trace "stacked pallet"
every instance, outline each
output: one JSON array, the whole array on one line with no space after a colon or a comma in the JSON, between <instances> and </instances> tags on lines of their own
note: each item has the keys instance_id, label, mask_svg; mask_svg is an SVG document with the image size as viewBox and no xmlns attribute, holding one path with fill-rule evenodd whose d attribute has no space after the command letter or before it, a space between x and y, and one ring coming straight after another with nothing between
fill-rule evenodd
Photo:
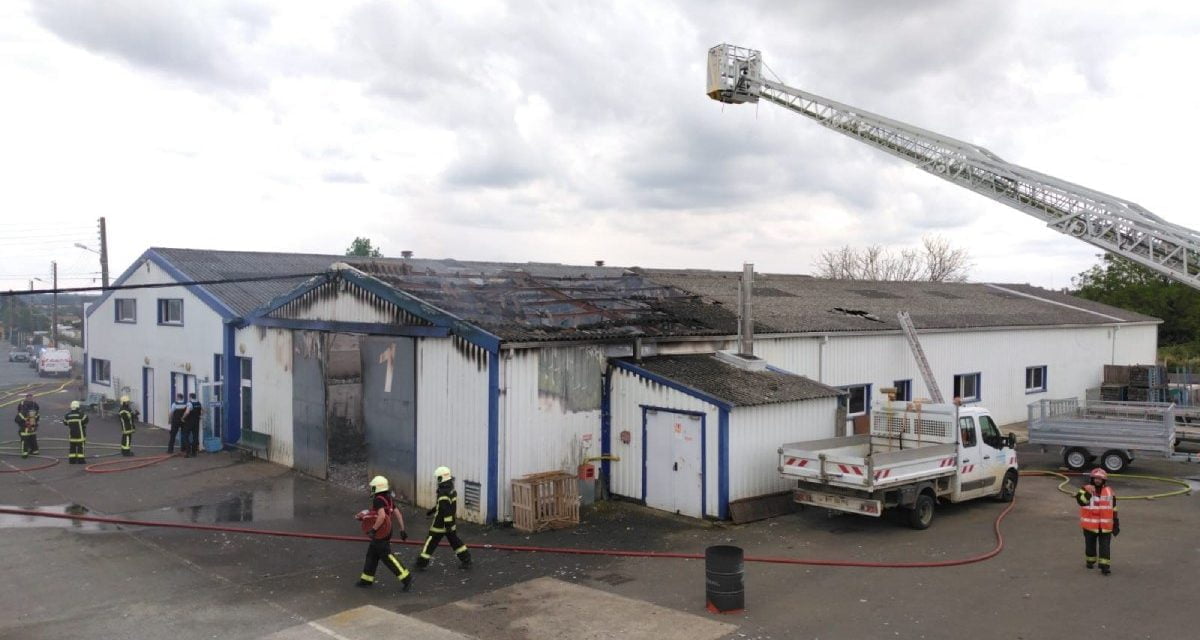
<instances>
[{"instance_id":1,"label":"stacked pallet","mask_svg":"<svg viewBox=\"0 0 1200 640\"><path fill-rule=\"evenodd\" d=\"M531 474L512 481L512 497L515 529L526 532L535 532L573 526L579 524L579 513L580 499L577 476L559 471Z\"/></svg>"},{"instance_id":2,"label":"stacked pallet","mask_svg":"<svg viewBox=\"0 0 1200 640\"><path fill-rule=\"evenodd\" d=\"M1104 365L1103 372L1103 383L1100 389L1100 401L1117 402L1129 400L1128 393L1131 367L1126 365Z\"/></svg>"},{"instance_id":3,"label":"stacked pallet","mask_svg":"<svg viewBox=\"0 0 1200 640\"><path fill-rule=\"evenodd\" d=\"M1128 368L1128 386L1126 394L1128 400L1138 402L1168 402L1170 398L1166 366L1156 365L1133 365Z\"/></svg>"}]
</instances>

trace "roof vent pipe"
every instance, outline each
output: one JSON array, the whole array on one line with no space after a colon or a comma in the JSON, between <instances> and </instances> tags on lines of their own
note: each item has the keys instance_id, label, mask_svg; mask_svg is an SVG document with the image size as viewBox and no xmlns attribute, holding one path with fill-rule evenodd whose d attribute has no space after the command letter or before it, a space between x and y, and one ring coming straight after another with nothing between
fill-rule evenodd
<instances>
[{"instance_id":1,"label":"roof vent pipe","mask_svg":"<svg viewBox=\"0 0 1200 640\"><path fill-rule=\"evenodd\" d=\"M739 344L738 355L753 356L753 332L752 297L753 263L744 263L741 284L739 288L739 300L738 311L739 325L738 330Z\"/></svg>"}]
</instances>

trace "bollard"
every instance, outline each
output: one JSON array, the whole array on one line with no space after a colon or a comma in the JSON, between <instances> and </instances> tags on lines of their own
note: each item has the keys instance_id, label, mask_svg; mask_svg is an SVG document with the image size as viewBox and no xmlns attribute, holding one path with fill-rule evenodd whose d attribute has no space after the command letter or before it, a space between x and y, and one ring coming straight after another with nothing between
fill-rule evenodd
<instances>
[{"instance_id":1,"label":"bollard","mask_svg":"<svg viewBox=\"0 0 1200 640\"><path fill-rule=\"evenodd\" d=\"M743 560L743 551L740 547L725 545L715 545L706 548L705 557L706 587L706 607L710 612L727 614L740 612L744 609Z\"/></svg>"}]
</instances>

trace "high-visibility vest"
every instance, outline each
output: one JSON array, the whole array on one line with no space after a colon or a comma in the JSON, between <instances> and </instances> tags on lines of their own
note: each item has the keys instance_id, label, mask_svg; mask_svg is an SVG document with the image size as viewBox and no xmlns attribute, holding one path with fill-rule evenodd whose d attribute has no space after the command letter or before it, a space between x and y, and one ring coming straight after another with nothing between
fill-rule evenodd
<instances>
[{"instance_id":1,"label":"high-visibility vest","mask_svg":"<svg viewBox=\"0 0 1200 640\"><path fill-rule=\"evenodd\" d=\"M1115 496L1112 490L1107 485L1089 494L1090 498L1088 504L1080 506L1080 520L1082 528L1089 531L1108 532L1113 531L1115 506Z\"/></svg>"}]
</instances>

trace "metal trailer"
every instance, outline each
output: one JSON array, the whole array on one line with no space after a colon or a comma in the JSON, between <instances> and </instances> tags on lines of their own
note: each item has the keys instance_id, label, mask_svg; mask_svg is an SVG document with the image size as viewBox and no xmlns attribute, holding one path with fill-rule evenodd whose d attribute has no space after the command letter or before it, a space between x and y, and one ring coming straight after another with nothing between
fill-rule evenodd
<instances>
[{"instance_id":1,"label":"metal trailer","mask_svg":"<svg viewBox=\"0 0 1200 640\"><path fill-rule=\"evenodd\" d=\"M1185 461L1200 461L1198 455L1176 452L1176 406L1172 403L1113 402L1097 402L1081 405L1076 398L1039 400L1028 405L1029 442L1036 445L1061 447L1064 465L1073 470L1084 469L1099 457L1099 465L1109 472L1118 473L1125 470L1138 453Z\"/></svg>"},{"instance_id":2,"label":"metal trailer","mask_svg":"<svg viewBox=\"0 0 1200 640\"><path fill-rule=\"evenodd\" d=\"M1018 481L1014 436L1001 436L985 408L961 408L954 405L892 402L874 411L870 433L786 444L778 449L780 476L797 482L792 497L797 503L878 517L888 508L906 509L910 526L922 530L931 524L934 506L940 497L955 503L988 495L1011 501Z\"/></svg>"}]
</instances>

